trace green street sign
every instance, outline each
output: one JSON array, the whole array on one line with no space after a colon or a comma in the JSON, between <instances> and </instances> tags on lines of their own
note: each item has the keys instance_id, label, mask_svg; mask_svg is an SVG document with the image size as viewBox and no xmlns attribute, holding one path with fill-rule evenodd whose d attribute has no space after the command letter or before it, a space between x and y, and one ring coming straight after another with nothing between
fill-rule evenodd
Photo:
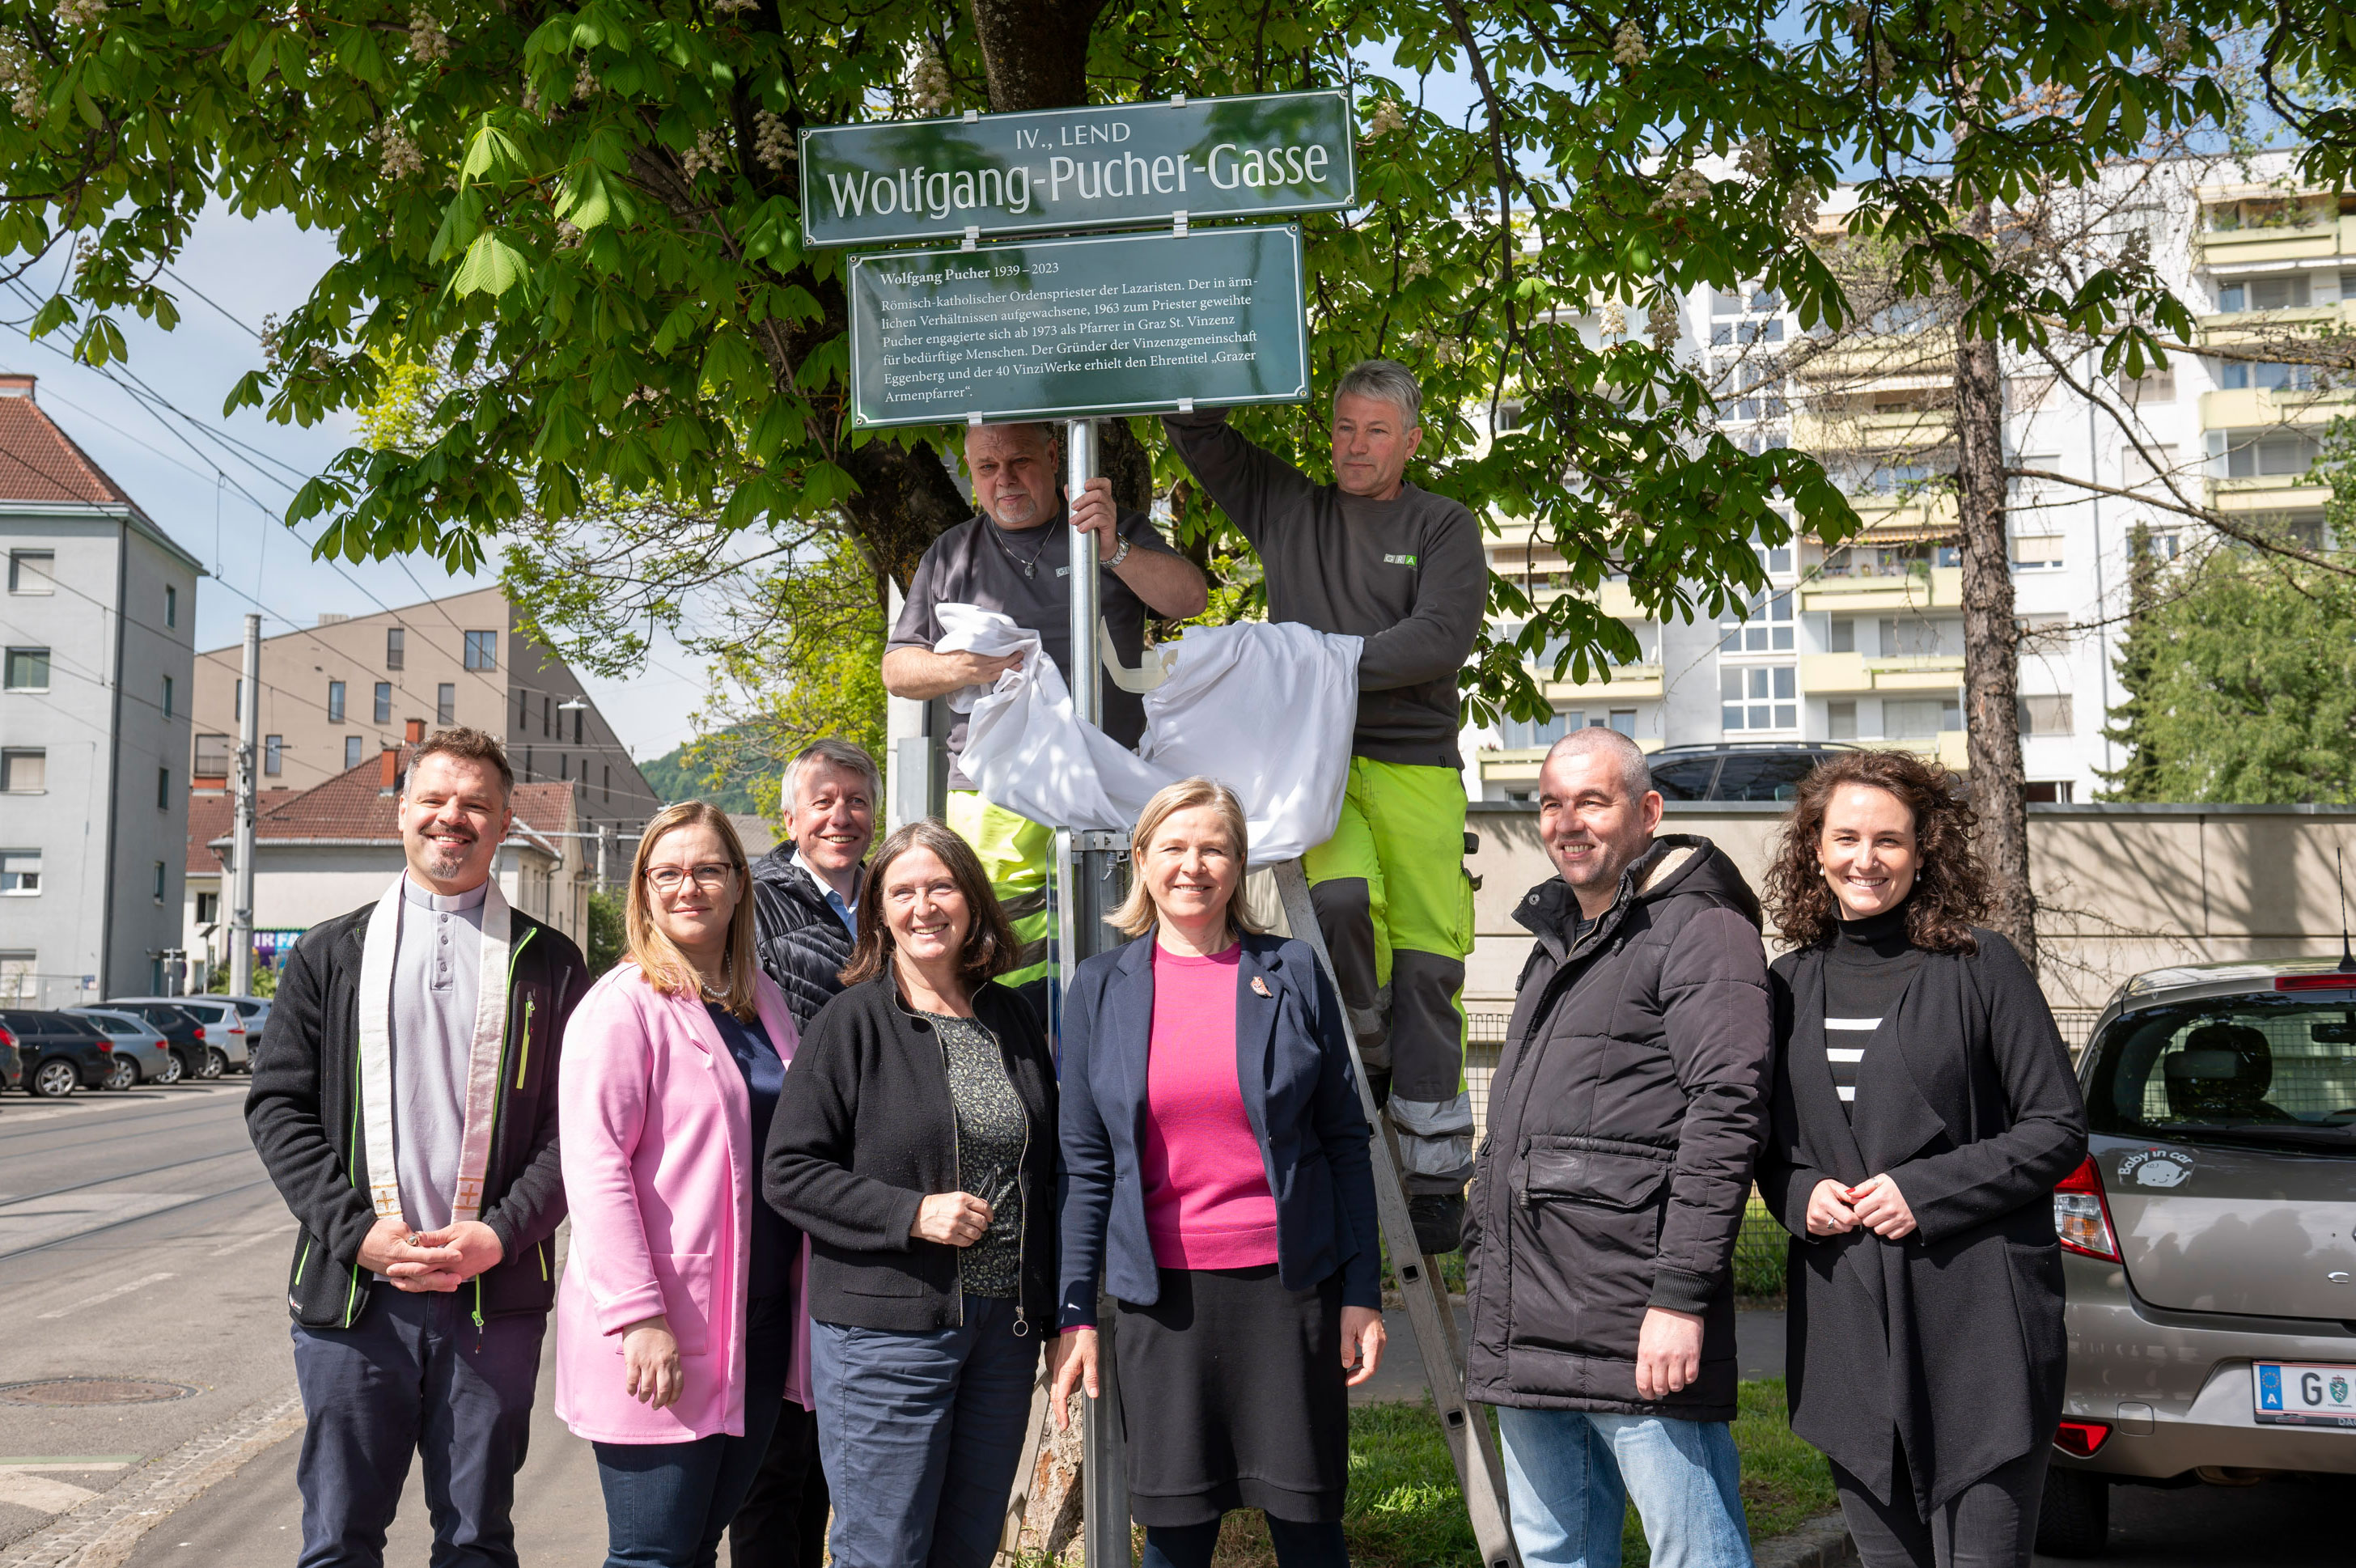
<instances>
[{"instance_id":1,"label":"green street sign","mask_svg":"<svg viewBox=\"0 0 2356 1568\"><path fill-rule=\"evenodd\" d=\"M805 129L799 135L803 243L817 247L1135 226L1215 218L1342 209L1355 203L1355 139L1346 93L1324 91L1203 99L1174 98L1143 103Z\"/></svg>"},{"instance_id":2,"label":"green street sign","mask_svg":"<svg viewBox=\"0 0 2356 1568\"><path fill-rule=\"evenodd\" d=\"M1115 236L857 255L849 262L853 424L862 427L1171 412L1189 407L1306 401L1309 392L1301 234L1295 225Z\"/></svg>"}]
</instances>

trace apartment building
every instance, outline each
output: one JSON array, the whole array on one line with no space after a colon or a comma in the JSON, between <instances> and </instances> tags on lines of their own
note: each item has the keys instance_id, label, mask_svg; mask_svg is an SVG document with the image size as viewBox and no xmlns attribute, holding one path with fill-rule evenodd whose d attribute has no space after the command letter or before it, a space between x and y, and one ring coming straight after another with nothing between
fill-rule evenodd
<instances>
[{"instance_id":1,"label":"apartment building","mask_svg":"<svg viewBox=\"0 0 2356 1568\"><path fill-rule=\"evenodd\" d=\"M2356 199L2295 186L2290 154L2121 167L2076 199L2089 252L2144 253L2198 319L2198 349L2233 347L2237 357L2177 352L2166 369L2128 383L2101 371L2095 345L2063 346L2059 360L2006 355L2007 462L2046 476L2013 481L2007 526L2022 646L2019 675L2025 771L2031 800L2089 800L2122 759L2101 734L2119 696L2113 665L2126 601L2131 532L2141 524L2164 559L2197 543L2206 526L2177 507L2208 508L2311 543L2322 542L2325 488L2311 473L2326 424L2356 407L2356 389L2333 388L2309 366L2247 358L2267 340L2356 325ZM1865 527L1843 546L1757 544L1767 587L1716 623L1648 620L1621 582L1602 585L1601 606L1633 632L1643 653L1600 682L1546 684L1555 719L1467 731L1468 791L1493 800L1528 795L1545 748L1569 725L1611 724L1652 748L1674 745L1814 740L1903 746L1964 768L1962 601L1953 502L1936 482L1953 464L1952 336L1935 316L1896 303L1840 340L1811 338L1776 295L1759 288L1696 291L1684 301L1681 350L1703 362L1720 391L1720 427L1751 452L1788 446L1815 453L1842 481ZM1560 592L1561 559L1523 522L1506 519L1489 542L1491 565L1544 599ZM1822 231L1837 233L1847 202L1827 202Z\"/></svg>"},{"instance_id":2,"label":"apartment building","mask_svg":"<svg viewBox=\"0 0 2356 1568\"><path fill-rule=\"evenodd\" d=\"M195 594L203 569L39 407L33 375L0 374L0 1002L30 1006L75 1005L116 991L162 991L171 983L179 934L187 801Z\"/></svg>"},{"instance_id":3,"label":"apartment building","mask_svg":"<svg viewBox=\"0 0 2356 1568\"><path fill-rule=\"evenodd\" d=\"M455 724L480 728L503 738L519 782L576 785L579 822L566 831L618 834L619 854L627 854L637 831L661 803L571 668L528 638L504 595L495 586L365 616L321 615L315 625L265 638L262 644L258 703L260 788L310 790L404 743L414 725L426 732ZM199 793L228 789L243 694L240 646L204 652L197 660L188 767Z\"/></svg>"}]
</instances>

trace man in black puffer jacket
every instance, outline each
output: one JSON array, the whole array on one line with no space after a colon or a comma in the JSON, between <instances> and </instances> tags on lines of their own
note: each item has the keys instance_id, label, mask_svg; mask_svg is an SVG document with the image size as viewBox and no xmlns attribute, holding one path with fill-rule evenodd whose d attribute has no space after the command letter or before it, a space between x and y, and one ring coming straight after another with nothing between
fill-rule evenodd
<instances>
[{"instance_id":1,"label":"man in black puffer jacket","mask_svg":"<svg viewBox=\"0 0 2356 1568\"><path fill-rule=\"evenodd\" d=\"M851 957L865 855L873 840L883 780L871 756L856 745L830 738L816 741L788 763L782 779L781 809L790 835L752 866L757 954L761 966L782 991L798 1031L806 1031L816 1013L842 989L838 975ZM747 1498L729 1528L731 1556L739 1568L818 1568L821 1559L830 1498L817 1449L814 1418L789 1404Z\"/></svg>"},{"instance_id":2,"label":"man in black puffer jacket","mask_svg":"<svg viewBox=\"0 0 2356 1568\"><path fill-rule=\"evenodd\" d=\"M830 738L816 742L793 759L784 773L781 804L789 836L754 864L752 873L756 920L756 952L762 967L783 992L798 1028L805 1030L816 1012L842 989L837 975L851 956L864 857L872 843L881 790L880 773L869 754L856 745Z\"/></svg>"},{"instance_id":3,"label":"man in black puffer jacket","mask_svg":"<svg viewBox=\"0 0 2356 1568\"><path fill-rule=\"evenodd\" d=\"M1751 1562L1730 1427L1738 1382L1730 1262L1765 1122L1764 1078L1772 1036L1758 902L1735 866L1705 838L1655 834L1663 809L1637 746L1611 729L1589 728L1557 742L1540 774L1540 836L1560 874L1526 895L1515 915L1537 937L1489 1099L1487 1134L1476 1156L1468 1229L1468 1398L1499 1407L1515 1532L1526 1562L1615 1561L1625 1497L1634 1496L1659 1559L1702 1568L1747 1568Z\"/></svg>"}]
</instances>

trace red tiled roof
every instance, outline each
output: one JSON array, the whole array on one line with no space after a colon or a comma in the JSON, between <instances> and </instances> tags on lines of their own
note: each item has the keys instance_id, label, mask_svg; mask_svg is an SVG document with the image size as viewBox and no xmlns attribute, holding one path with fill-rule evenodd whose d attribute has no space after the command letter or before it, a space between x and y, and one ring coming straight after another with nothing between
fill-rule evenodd
<instances>
[{"instance_id":1,"label":"red tiled roof","mask_svg":"<svg viewBox=\"0 0 2356 1568\"><path fill-rule=\"evenodd\" d=\"M129 496L34 403L30 376L0 377L0 500L96 504L129 504Z\"/></svg>"},{"instance_id":2,"label":"red tiled roof","mask_svg":"<svg viewBox=\"0 0 2356 1568\"><path fill-rule=\"evenodd\" d=\"M229 838L233 832L234 798L227 793L192 795L189 803L189 819L186 874L195 875L220 875L224 869L220 856L210 846L215 840ZM261 791L256 804L264 812L290 800L297 792L287 788L273 788Z\"/></svg>"}]
</instances>

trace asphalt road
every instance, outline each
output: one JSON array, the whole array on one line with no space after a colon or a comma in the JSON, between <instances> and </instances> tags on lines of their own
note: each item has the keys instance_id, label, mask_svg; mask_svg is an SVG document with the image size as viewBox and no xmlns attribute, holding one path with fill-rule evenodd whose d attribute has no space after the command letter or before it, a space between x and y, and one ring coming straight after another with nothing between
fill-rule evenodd
<instances>
[{"instance_id":1,"label":"asphalt road","mask_svg":"<svg viewBox=\"0 0 2356 1568\"><path fill-rule=\"evenodd\" d=\"M293 1226L253 1156L240 1117L244 1082L232 1080L49 1101L0 1098L0 1568L204 1568L293 1563L300 1534L294 1473L300 1435L283 1290ZM2114 1492L2111 1568L2297 1568L2350 1562L2345 1486L2273 1483L2240 1490L2118 1488ZM550 1415L545 1366L531 1456L519 1480L518 1527L527 1558L538 1563L594 1563L603 1556L604 1518L591 1452ZM170 1397L148 1402L27 1403L23 1385L53 1379L156 1383ZM1781 1323L1776 1315L1745 1315L1740 1346L1746 1376L1781 1372ZM387 1553L393 1564L423 1564L430 1534L415 1471ZM1420 1398L1420 1380L1403 1312L1393 1316L1396 1359L1376 1397ZM110 1397L132 1391L69 1383L67 1391Z\"/></svg>"}]
</instances>

